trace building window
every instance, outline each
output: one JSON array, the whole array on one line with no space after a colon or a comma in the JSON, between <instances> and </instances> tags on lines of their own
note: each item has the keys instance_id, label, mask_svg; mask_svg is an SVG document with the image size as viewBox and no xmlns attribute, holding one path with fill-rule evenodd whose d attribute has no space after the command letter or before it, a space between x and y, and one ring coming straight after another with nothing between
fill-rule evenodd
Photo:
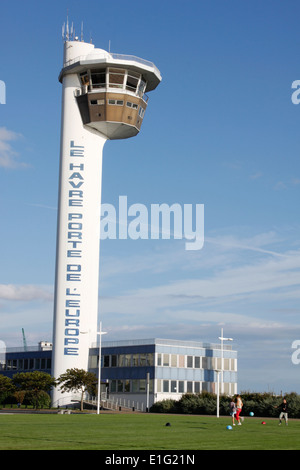
<instances>
[{"instance_id":1,"label":"building window","mask_svg":"<svg viewBox=\"0 0 300 470\"><path fill-rule=\"evenodd\" d=\"M135 379L133 380L132 381L132 393L136 393L139 392L139 380Z\"/></svg>"},{"instance_id":2,"label":"building window","mask_svg":"<svg viewBox=\"0 0 300 470\"><path fill-rule=\"evenodd\" d=\"M138 115L139 113L139 116L143 119L145 113L145 109L141 107L139 109Z\"/></svg>"},{"instance_id":3,"label":"building window","mask_svg":"<svg viewBox=\"0 0 300 470\"><path fill-rule=\"evenodd\" d=\"M187 367L192 368L193 368L193 356L187 356Z\"/></svg>"},{"instance_id":4,"label":"building window","mask_svg":"<svg viewBox=\"0 0 300 470\"><path fill-rule=\"evenodd\" d=\"M154 364L154 354L152 353L148 353L147 356L147 366L153 366Z\"/></svg>"},{"instance_id":5,"label":"building window","mask_svg":"<svg viewBox=\"0 0 300 470\"><path fill-rule=\"evenodd\" d=\"M193 393L193 382L189 381L187 381L187 393Z\"/></svg>"},{"instance_id":6,"label":"building window","mask_svg":"<svg viewBox=\"0 0 300 470\"><path fill-rule=\"evenodd\" d=\"M132 365L133 367L137 367L139 364L139 354L133 354L132 357Z\"/></svg>"},{"instance_id":7,"label":"building window","mask_svg":"<svg viewBox=\"0 0 300 470\"><path fill-rule=\"evenodd\" d=\"M140 379L139 382L139 392L145 392L146 390L146 380L144 379Z\"/></svg>"},{"instance_id":8,"label":"building window","mask_svg":"<svg viewBox=\"0 0 300 470\"><path fill-rule=\"evenodd\" d=\"M183 355L179 355L178 361L179 359L178 366L179 367L184 368L185 366L185 356Z\"/></svg>"},{"instance_id":9,"label":"building window","mask_svg":"<svg viewBox=\"0 0 300 470\"><path fill-rule=\"evenodd\" d=\"M138 104L127 101L126 104L127 107L134 109L138 109Z\"/></svg>"},{"instance_id":10,"label":"building window","mask_svg":"<svg viewBox=\"0 0 300 470\"><path fill-rule=\"evenodd\" d=\"M214 369L213 364L213 358L209 357L203 357L202 360L202 365L203 369L211 370Z\"/></svg>"},{"instance_id":11,"label":"building window","mask_svg":"<svg viewBox=\"0 0 300 470\"><path fill-rule=\"evenodd\" d=\"M171 357L171 367L177 367L177 355L172 354Z\"/></svg>"},{"instance_id":12,"label":"building window","mask_svg":"<svg viewBox=\"0 0 300 470\"><path fill-rule=\"evenodd\" d=\"M121 380L117 380L117 391L119 392L123 392L123 381Z\"/></svg>"},{"instance_id":13,"label":"building window","mask_svg":"<svg viewBox=\"0 0 300 470\"><path fill-rule=\"evenodd\" d=\"M140 78L140 74L136 73L137 72L130 71L127 76L126 87L127 90L130 91L136 92L138 84Z\"/></svg>"},{"instance_id":14,"label":"building window","mask_svg":"<svg viewBox=\"0 0 300 470\"><path fill-rule=\"evenodd\" d=\"M168 393L169 391L169 381L167 380L163 380L163 391L164 393Z\"/></svg>"},{"instance_id":15,"label":"building window","mask_svg":"<svg viewBox=\"0 0 300 470\"><path fill-rule=\"evenodd\" d=\"M103 70L99 70L94 72L92 70L91 73L92 88L105 88L106 86L106 71L104 68Z\"/></svg>"},{"instance_id":16,"label":"building window","mask_svg":"<svg viewBox=\"0 0 300 470\"><path fill-rule=\"evenodd\" d=\"M111 367L117 367L117 355L112 355L111 358Z\"/></svg>"},{"instance_id":17,"label":"building window","mask_svg":"<svg viewBox=\"0 0 300 470\"><path fill-rule=\"evenodd\" d=\"M130 380L125 380L124 387L124 392L130 392Z\"/></svg>"},{"instance_id":18,"label":"building window","mask_svg":"<svg viewBox=\"0 0 300 470\"><path fill-rule=\"evenodd\" d=\"M172 379L171 384L171 393L177 393L177 381L173 381Z\"/></svg>"},{"instance_id":19,"label":"building window","mask_svg":"<svg viewBox=\"0 0 300 470\"><path fill-rule=\"evenodd\" d=\"M163 354L163 366L169 366L169 354Z\"/></svg>"},{"instance_id":20,"label":"building window","mask_svg":"<svg viewBox=\"0 0 300 470\"><path fill-rule=\"evenodd\" d=\"M117 69L109 68L109 87L116 88L123 88L124 84L125 70L121 69Z\"/></svg>"},{"instance_id":21,"label":"building window","mask_svg":"<svg viewBox=\"0 0 300 470\"><path fill-rule=\"evenodd\" d=\"M142 366L146 366L146 354L140 354L140 364L138 365Z\"/></svg>"},{"instance_id":22,"label":"building window","mask_svg":"<svg viewBox=\"0 0 300 470\"><path fill-rule=\"evenodd\" d=\"M124 105L124 101L122 100L113 99L109 99L108 102L109 105L113 105L122 106Z\"/></svg>"},{"instance_id":23,"label":"building window","mask_svg":"<svg viewBox=\"0 0 300 470\"><path fill-rule=\"evenodd\" d=\"M179 381L178 384L178 392L180 393L184 393L184 381Z\"/></svg>"},{"instance_id":24,"label":"building window","mask_svg":"<svg viewBox=\"0 0 300 470\"><path fill-rule=\"evenodd\" d=\"M140 97L142 97L144 93L146 87L146 83L142 80L141 79L138 87L138 93Z\"/></svg>"},{"instance_id":25,"label":"building window","mask_svg":"<svg viewBox=\"0 0 300 470\"><path fill-rule=\"evenodd\" d=\"M93 369L97 368L98 364L98 356L94 355L93 355L89 357L89 368Z\"/></svg>"},{"instance_id":26,"label":"building window","mask_svg":"<svg viewBox=\"0 0 300 470\"><path fill-rule=\"evenodd\" d=\"M94 100L90 100L90 104L93 105L103 105L105 104L105 100L103 99L92 99Z\"/></svg>"},{"instance_id":27,"label":"building window","mask_svg":"<svg viewBox=\"0 0 300 470\"><path fill-rule=\"evenodd\" d=\"M116 391L116 380L111 380L110 385L110 391L111 393L115 393Z\"/></svg>"},{"instance_id":28,"label":"building window","mask_svg":"<svg viewBox=\"0 0 300 470\"><path fill-rule=\"evenodd\" d=\"M161 366L162 364L162 354L158 353L160 354L157 354L157 366Z\"/></svg>"},{"instance_id":29,"label":"building window","mask_svg":"<svg viewBox=\"0 0 300 470\"><path fill-rule=\"evenodd\" d=\"M89 85L89 76L87 72L84 72L80 74L80 80L82 85Z\"/></svg>"},{"instance_id":30,"label":"building window","mask_svg":"<svg viewBox=\"0 0 300 470\"><path fill-rule=\"evenodd\" d=\"M109 355L104 355L103 360L103 367L109 367Z\"/></svg>"}]
</instances>

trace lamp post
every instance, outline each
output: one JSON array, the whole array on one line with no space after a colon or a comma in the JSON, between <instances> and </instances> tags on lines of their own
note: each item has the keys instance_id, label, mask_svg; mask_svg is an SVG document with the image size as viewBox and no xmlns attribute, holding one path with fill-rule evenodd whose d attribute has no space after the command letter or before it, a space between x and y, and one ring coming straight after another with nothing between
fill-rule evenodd
<instances>
[{"instance_id":1,"label":"lamp post","mask_svg":"<svg viewBox=\"0 0 300 470\"><path fill-rule=\"evenodd\" d=\"M220 369L215 369L215 371L217 374L217 418L219 418L219 406L220 398L219 381L219 375L221 371Z\"/></svg>"},{"instance_id":2,"label":"lamp post","mask_svg":"<svg viewBox=\"0 0 300 470\"><path fill-rule=\"evenodd\" d=\"M233 341L233 339L232 338L228 338L223 336L223 327L221 330L221 335L219 338L221 341L221 370L222 374L221 379L221 393L225 392L224 391L223 382L223 372L224 368L223 351L223 342L226 341Z\"/></svg>"},{"instance_id":3,"label":"lamp post","mask_svg":"<svg viewBox=\"0 0 300 470\"><path fill-rule=\"evenodd\" d=\"M97 414L100 414L100 408L101 388L101 351L102 335L108 333L102 331L102 324L100 321L100 325L99 332L96 334L100 336L99 345L99 352L98 371L98 389L97 408Z\"/></svg>"}]
</instances>

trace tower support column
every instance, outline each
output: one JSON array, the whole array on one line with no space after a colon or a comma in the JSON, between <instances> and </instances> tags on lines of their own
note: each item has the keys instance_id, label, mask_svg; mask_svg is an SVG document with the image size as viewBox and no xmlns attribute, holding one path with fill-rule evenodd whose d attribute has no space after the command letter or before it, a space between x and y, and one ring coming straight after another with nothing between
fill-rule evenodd
<instances>
[{"instance_id":1,"label":"tower support column","mask_svg":"<svg viewBox=\"0 0 300 470\"><path fill-rule=\"evenodd\" d=\"M75 98L75 90L79 86L77 74L65 75L63 82L60 171L58 223L54 319L54 344L52 360L52 374L56 379L69 368L88 369L89 346L98 339L96 335L98 311L99 256L100 242L100 219L101 197L102 163L103 147L107 138L98 132L83 125ZM54 388L53 395L53 406L61 405L70 401L70 397Z\"/></svg>"}]
</instances>

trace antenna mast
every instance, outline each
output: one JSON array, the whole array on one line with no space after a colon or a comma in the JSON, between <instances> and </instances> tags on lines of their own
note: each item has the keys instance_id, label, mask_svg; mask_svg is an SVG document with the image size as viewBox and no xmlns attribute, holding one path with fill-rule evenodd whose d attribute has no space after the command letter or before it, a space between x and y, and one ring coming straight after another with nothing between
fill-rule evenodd
<instances>
[{"instance_id":1,"label":"antenna mast","mask_svg":"<svg viewBox=\"0 0 300 470\"><path fill-rule=\"evenodd\" d=\"M23 340L24 351L27 351L27 343L25 335L24 328L22 328L22 332Z\"/></svg>"}]
</instances>

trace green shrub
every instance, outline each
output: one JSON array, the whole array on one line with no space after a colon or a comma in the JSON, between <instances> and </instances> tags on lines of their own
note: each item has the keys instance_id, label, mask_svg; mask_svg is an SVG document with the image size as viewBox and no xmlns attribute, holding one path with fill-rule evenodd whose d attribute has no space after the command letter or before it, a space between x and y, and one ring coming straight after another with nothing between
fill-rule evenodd
<instances>
[{"instance_id":1,"label":"green shrub","mask_svg":"<svg viewBox=\"0 0 300 470\"><path fill-rule=\"evenodd\" d=\"M217 395L207 392L203 392L199 394L193 394L189 393L185 394L177 401L170 399L164 400L156 403L151 407L150 412L163 413L199 414L208 415L214 415L217 411ZM242 416L249 416L250 412L253 412L255 416L262 417L279 417L279 411L278 407L282 401L282 397L267 393L242 392L241 395L243 402ZM289 418L300 418L300 396L293 392L284 396L288 402ZM220 408L219 406L220 415L227 416L230 412L229 405L231 400L230 397L220 396Z\"/></svg>"}]
</instances>

